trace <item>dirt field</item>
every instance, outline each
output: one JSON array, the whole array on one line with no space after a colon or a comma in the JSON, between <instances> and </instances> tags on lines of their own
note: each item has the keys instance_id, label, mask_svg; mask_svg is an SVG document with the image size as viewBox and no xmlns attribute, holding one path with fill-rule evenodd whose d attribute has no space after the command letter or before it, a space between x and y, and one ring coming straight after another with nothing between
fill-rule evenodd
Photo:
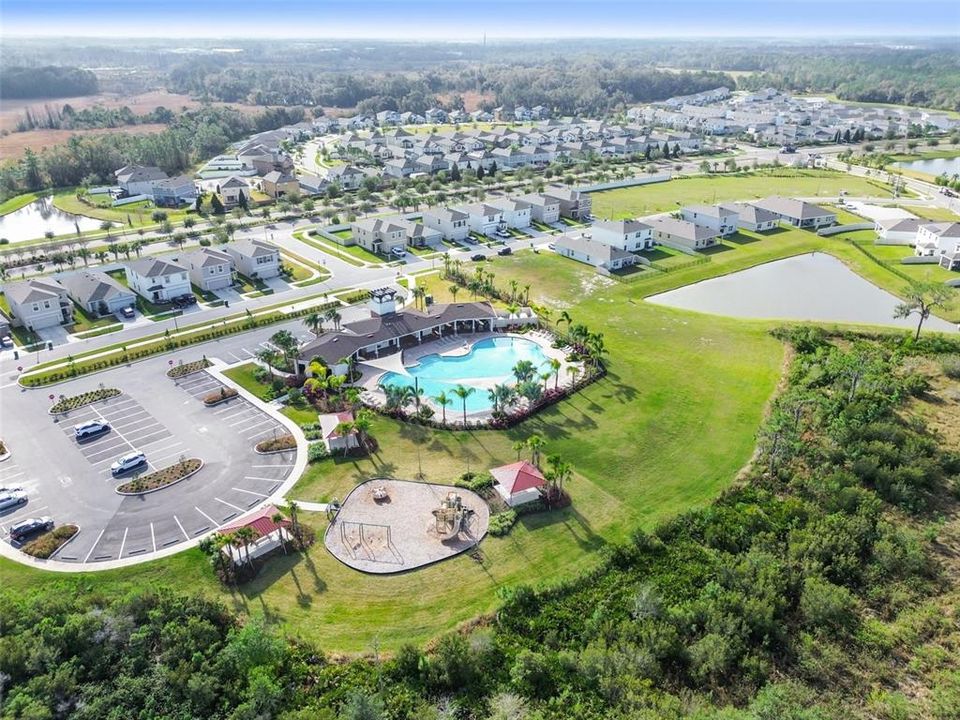
<instances>
[{"instance_id":1,"label":"dirt field","mask_svg":"<svg viewBox=\"0 0 960 720\"><path fill-rule=\"evenodd\" d=\"M464 108L466 112L472 112L478 109L481 102L485 101L494 102L495 98L494 93L480 93L467 91L458 94L463 98L464 104ZM448 95L438 95L438 99L445 104L454 94Z\"/></svg>"}]
</instances>

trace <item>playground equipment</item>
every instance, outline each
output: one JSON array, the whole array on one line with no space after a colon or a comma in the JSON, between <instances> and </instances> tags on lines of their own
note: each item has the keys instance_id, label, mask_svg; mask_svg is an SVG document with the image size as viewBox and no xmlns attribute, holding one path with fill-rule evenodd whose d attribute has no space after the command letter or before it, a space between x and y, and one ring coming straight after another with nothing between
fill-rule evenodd
<instances>
[{"instance_id":1,"label":"playground equipment","mask_svg":"<svg viewBox=\"0 0 960 720\"><path fill-rule=\"evenodd\" d=\"M435 518L435 526L436 532L441 541L445 541L453 539L463 530L474 511L463 506L461 498L456 492L449 492L446 498L441 502L440 507L431 511Z\"/></svg>"}]
</instances>

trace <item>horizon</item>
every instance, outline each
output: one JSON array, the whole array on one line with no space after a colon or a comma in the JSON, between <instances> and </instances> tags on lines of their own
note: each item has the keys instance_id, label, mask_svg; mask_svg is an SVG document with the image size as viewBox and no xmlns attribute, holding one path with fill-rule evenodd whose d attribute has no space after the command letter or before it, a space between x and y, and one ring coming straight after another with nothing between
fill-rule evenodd
<instances>
[{"instance_id":1,"label":"horizon","mask_svg":"<svg viewBox=\"0 0 960 720\"><path fill-rule=\"evenodd\" d=\"M803 2L748 0L676 0L668 6L624 0L565 0L512 3L501 0L465 0L455 5L435 0L402 3L374 0L345 7L329 2L267 2L238 9L236 1L208 0L200 5L181 0L171 0L162 7L132 6L118 0L5 0L0 9L4 38L31 39L64 38L88 39L115 38L174 40L335 40L473 43L511 41L617 39L621 40L746 39L872 39L877 40L955 38L960 30L960 6L947 0L923 0L906 5L898 0L851 0L840 6L829 0L807 0Z\"/></svg>"}]
</instances>

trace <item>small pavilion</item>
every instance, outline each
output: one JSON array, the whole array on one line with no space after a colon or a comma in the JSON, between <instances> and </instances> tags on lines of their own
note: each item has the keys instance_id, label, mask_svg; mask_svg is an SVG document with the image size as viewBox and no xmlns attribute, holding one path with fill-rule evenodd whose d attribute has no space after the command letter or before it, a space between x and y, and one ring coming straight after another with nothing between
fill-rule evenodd
<instances>
[{"instance_id":1,"label":"small pavilion","mask_svg":"<svg viewBox=\"0 0 960 720\"><path fill-rule=\"evenodd\" d=\"M513 507L539 499L541 495L541 489L546 483L545 477L537 467L525 460L514 463L490 469L490 473L494 479L494 487L509 507Z\"/></svg>"},{"instance_id":2,"label":"small pavilion","mask_svg":"<svg viewBox=\"0 0 960 720\"><path fill-rule=\"evenodd\" d=\"M290 521L285 519L278 523L273 520L273 516L279 512L275 506L269 505L260 510L256 515L224 526L219 529L219 534L228 535L242 527L250 527L256 532L258 537L249 544L246 550L229 545L224 546L223 550L231 559L235 565L239 565L246 561L248 550L250 559L254 559L282 546L283 542L291 539L289 529Z\"/></svg>"}]
</instances>

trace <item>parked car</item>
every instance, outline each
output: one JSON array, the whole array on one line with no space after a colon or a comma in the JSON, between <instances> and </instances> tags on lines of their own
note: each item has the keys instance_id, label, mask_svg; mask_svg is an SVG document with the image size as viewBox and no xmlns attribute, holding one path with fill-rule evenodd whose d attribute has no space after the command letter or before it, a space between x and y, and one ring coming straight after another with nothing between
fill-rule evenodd
<instances>
[{"instance_id":1,"label":"parked car","mask_svg":"<svg viewBox=\"0 0 960 720\"><path fill-rule=\"evenodd\" d=\"M121 314L124 318L131 319L135 317L135 311L133 307L126 307L121 309Z\"/></svg>"},{"instance_id":2,"label":"parked car","mask_svg":"<svg viewBox=\"0 0 960 720\"><path fill-rule=\"evenodd\" d=\"M53 520L48 515L24 520L12 526L9 531L11 539L18 542L22 541L31 535L39 532L52 530L54 526Z\"/></svg>"},{"instance_id":3,"label":"parked car","mask_svg":"<svg viewBox=\"0 0 960 720\"><path fill-rule=\"evenodd\" d=\"M471 260L477 262L481 262L486 260L486 256L478 253L471 256Z\"/></svg>"},{"instance_id":4,"label":"parked car","mask_svg":"<svg viewBox=\"0 0 960 720\"><path fill-rule=\"evenodd\" d=\"M497 237L502 238L510 238L511 236L509 232L505 230L501 229L497 229L495 233Z\"/></svg>"},{"instance_id":5,"label":"parked car","mask_svg":"<svg viewBox=\"0 0 960 720\"><path fill-rule=\"evenodd\" d=\"M144 453L137 451L133 452L121 457L111 465L111 472L114 476L122 474L146 465L147 461Z\"/></svg>"},{"instance_id":6,"label":"parked car","mask_svg":"<svg viewBox=\"0 0 960 720\"><path fill-rule=\"evenodd\" d=\"M26 503L28 499L26 492L19 488L13 488L0 495L0 511L4 511L14 507L18 507Z\"/></svg>"},{"instance_id":7,"label":"parked car","mask_svg":"<svg viewBox=\"0 0 960 720\"><path fill-rule=\"evenodd\" d=\"M508 256L512 254L512 249L509 247L503 247L498 250L497 254L501 256Z\"/></svg>"},{"instance_id":8,"label":"parked car","mask_svg":"<svg viewBox=\"0 0 960 720\"><path fill-rule=\"evenodd\" d=\"M391 254L399 258L405 258L406 252L403 248L395 247L391 250Z\"/></svg>"},{"instance_id":9,"label":"parked car","mask_svg":"<svg viewBox=\"0 0 960 720\"><path fill-rule=\"evenodd\" d=\"M185 307L196 304L197 300L195 296L191 295L184 295L176 297L172 300L172 304L176 307L180 308Z\"/></svg>"},{"instance_id":10,"label":"parked car","mask_svg":"<svg viewBox=\"0 0 960 720\"><path fill-rule=\"evenodd\" d=\"M548 249L552 251L556 251L556 247L555 243L548 243Z\"/></svg>"},{"instance_id":11,"label":"parked car","mask_svg":"<svg viewBox=\"0 0 960 720\"><path fill-rule=\"evenodd\" d=\"M13 347L14 344L12 338L8 335L4 335L6 336L0 337L0 346L10 348L8 347Z\"/></svg>"},{"instance_id":12,"label":"parked car","mask_svg":"<svg viewBox=\"0 0 960 720\"><path fill-rule=\"evenodd\" d=\"M105 422L94 420L90 420L74 426L75 438L78 441L83 441L100 435L110 430L110 425Z\"/></svg>"}]
</instances>

